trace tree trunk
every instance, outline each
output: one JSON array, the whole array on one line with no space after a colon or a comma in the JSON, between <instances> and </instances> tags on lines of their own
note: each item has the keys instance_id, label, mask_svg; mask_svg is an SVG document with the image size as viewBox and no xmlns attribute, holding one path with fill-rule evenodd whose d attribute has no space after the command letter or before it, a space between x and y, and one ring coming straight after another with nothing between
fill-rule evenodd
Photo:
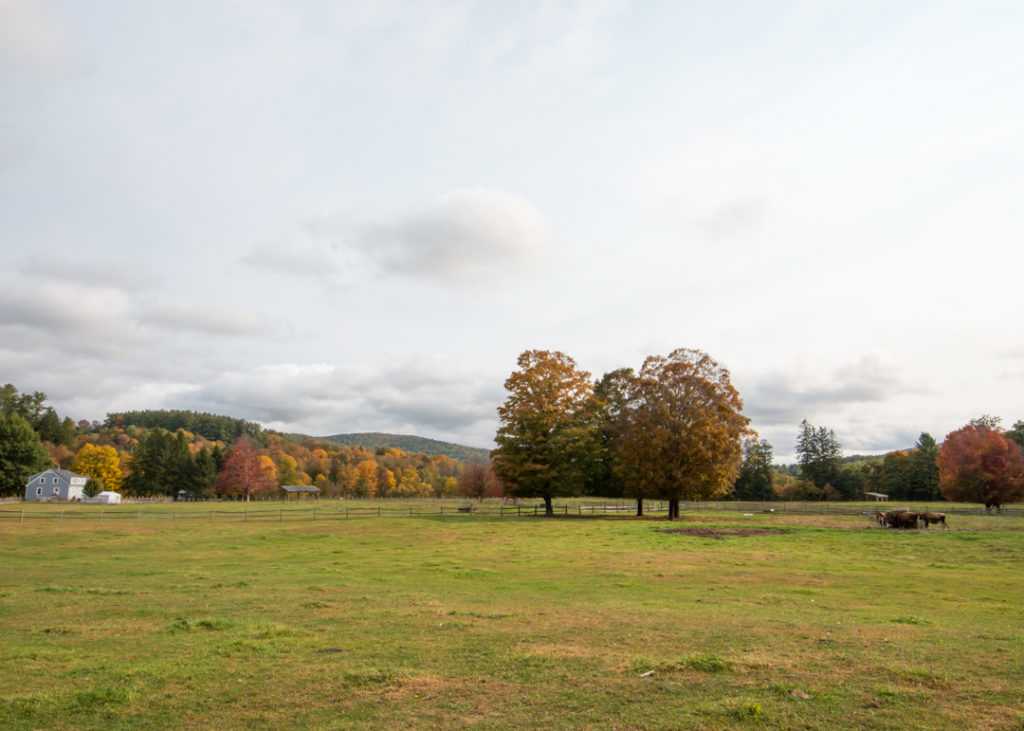
<instances>
[{"instance_id":1,"label":"tree trunk","mask_svg":"<svg viewBox=\"0 0 1024 731\"><path fill-rule=\"evenodd\" d=\"M636 514L638 518L643 516L643 498L637 498L637 510Z\"/></svg>"},{"instance_id":2,"label":"tree trunk","mask_svg":"<svg viewBox=\"0 0 1024 731\"><path fill-rule=\"evenodd\" d=\"M679 512L679 501L676 497L669 500L668 511L668 520L674 520L678 518Z\"/></svg>"},{"instance_id":3,"label":"tree trunk","mask_svg":"<svg viewBox=\"0 0 1024 731\"><path fill-rule=\"evenodd\" d=\"M544 496L545 510L545 516L553 516L553 509L552 498L549 496Z\"/></svg>"}]
</instances>

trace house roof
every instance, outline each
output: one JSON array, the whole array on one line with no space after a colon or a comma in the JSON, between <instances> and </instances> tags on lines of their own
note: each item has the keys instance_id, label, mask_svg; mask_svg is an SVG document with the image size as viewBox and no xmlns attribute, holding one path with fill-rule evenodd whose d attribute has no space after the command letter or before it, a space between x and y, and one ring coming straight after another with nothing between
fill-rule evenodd
<instances>
[{"instance_id":1,"label":"house roof","mask_svg":"<svg viewBox=\"0 0 1024 731\"><path fill-rule=\"evenodd\" d=\"M73 478L89 479L86 476L75 473L69 470L65 470L57 468L51 468L35 474L29 477L29 482L43 475L53 474L69 484Z\"/></svg>"},{"instance_id":2,"label":"house roof","mask_svg":"<svg viewBox=\"0 0 1024 731\"><path fill-rule=\"evenodd\" d=\"M319 493L320 489L314 486L289 485L285 485L280 488L289 493Z\"/></svg>"}]
</instances>

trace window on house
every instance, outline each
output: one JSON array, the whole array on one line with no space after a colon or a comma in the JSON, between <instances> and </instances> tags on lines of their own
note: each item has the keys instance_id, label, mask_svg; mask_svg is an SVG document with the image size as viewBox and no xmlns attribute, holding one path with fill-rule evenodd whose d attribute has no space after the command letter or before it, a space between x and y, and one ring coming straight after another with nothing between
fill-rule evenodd
<instances>
[{"instance_id":1,"label":"window on house","mask_svg":"<svg viewBox=\"0 0 1024 731\"><path fill-rule=\"evenodd\" d=\"M40 486L38 486L36 490L36 496L39 497L42 495L42 487Z\"/></svg>"}]
</instances>

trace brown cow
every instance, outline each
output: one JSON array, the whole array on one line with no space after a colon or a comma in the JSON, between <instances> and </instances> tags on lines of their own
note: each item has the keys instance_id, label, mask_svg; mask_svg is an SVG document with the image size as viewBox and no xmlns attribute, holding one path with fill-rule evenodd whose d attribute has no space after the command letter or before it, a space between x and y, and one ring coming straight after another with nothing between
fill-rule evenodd
<instances>
[{"instance_id":1,"label":"brown cow","mask_svg":"<svg viewBox=\"0 0 1024 731\"><path fill-rule=\"evenodd\" d=\"M929 524L941 524L944 531L948 529L945 513L925 512L920 515L926 529L929 527Z\"/></svg>"},{"instance_id":2,"label":"brown cow","mask_svg":"<svg viewBox=\"0 0 1024 731\"><path fill-rule=\"evenodd\" d=\"M904 528L902 529L919 528L920 513L905 510L887 514L887 520L895 529Z\"/></svg>"}]
</instances>

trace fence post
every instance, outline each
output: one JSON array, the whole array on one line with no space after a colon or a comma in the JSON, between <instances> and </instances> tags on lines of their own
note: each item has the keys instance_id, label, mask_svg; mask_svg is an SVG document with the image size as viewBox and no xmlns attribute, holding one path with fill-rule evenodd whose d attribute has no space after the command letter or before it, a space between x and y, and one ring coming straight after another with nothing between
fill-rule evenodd
<instances>
[{"instance_id":1,"label":"fence post","mask_svg":"<svg viewBox=\"0 0 1024 731\"><path fill-rule=\"evenodd\" d=\"M315 506L313 509L313 519L315 522L316 518L317 510Z\"/></svg>"},{"instance_id":2,"label":"fence post","mask_svg":"<svg viewBox=\"0 0 1024 731\"><path fill-rule=\"evenodd\" d=\"M210 510L209 513L209 523L212 523L212 510Z\"/></svg>"},{"instance_id":3,"label":"fence post","mask_svg":"<svg viewBox=\"0 0 1024 731\"><path fill-rule=\"evenodd\" d=\"M279 511L279 522L283 522L283 508L280 508Z\"/></svg>"},{"instance_id":4,"label":"fence post","mask_svg":"<svg viewBox=\"0 0 1024 731\"><path fill-rule=\"evenodd\" d=\"M100 509L99 514L99 521L102 522L103 511L104 510Z\"/></svg>"},{"instance_id":5,"label":"fence post","mask_svg":"<svg viewBox=\"0 0 1024 731\"><path fill-rule=\"evenodd\" d=\"M137 513L137 523L141 521L141 509L139 509Z\"/></svg>"},{"instance_id":6,"label":"fence post","mask_svg":"<svg viewBox=\"0 0 1024 731\"><path fill-rule=\"evenodd\" d=\"M244 522L247 522L247 514L248 516L247 505L244 509Z\"/></svg>"},{"instance_id":7,"label":"fence post","mask_svg":"<svg viewBox=\"0 0 1024 731\"><path fill-rule=\"evenodd\" d=\"M60 521L62 524L63 518L64 511L60 511Z\"/></svg>"},{"instance_id":8,"label":"fence post","mask_svg":"<svg viewBox=\"0 0 1024 731\"><path fill-rule=\"evenodd\" d=\"M24 516L24 509L21 510L20 518L20 522L22 522L23 524Z\"/></svg>"}]
</instances>

